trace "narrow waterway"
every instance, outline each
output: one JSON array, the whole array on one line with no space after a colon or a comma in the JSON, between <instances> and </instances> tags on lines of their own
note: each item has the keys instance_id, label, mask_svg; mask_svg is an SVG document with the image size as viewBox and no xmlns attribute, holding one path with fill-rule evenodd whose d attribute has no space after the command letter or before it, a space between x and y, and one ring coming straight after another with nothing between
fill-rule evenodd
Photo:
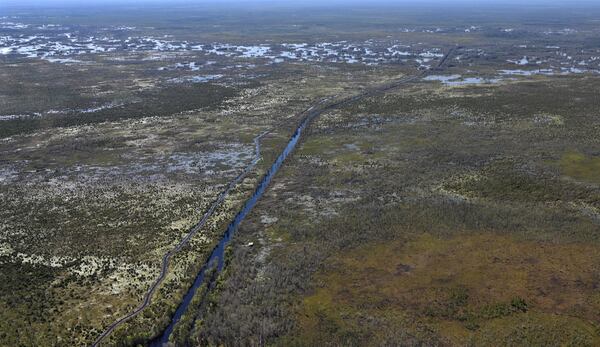
<instances>
[{"instance_id":1,"label":"narrow waterway","mask_svg":"<svg viewBox=\"0 0 600 347\"><path fill-rule=\"evenodd\" d=\"M284 161L295 148L303 132L314 118L326 111L354 102L374 93L384 92L398 87L399 86L418 79L426 75L429 71L423 71L420 74L403 78L393 83L369 90L363 92L353 96L344 98L325 106L319 107L324 102L328 99L321 100L321 102L307 110L304 117L282 152L267 172L252 195L234 219L229 225L222 238L198 274L193 285L188 291L179 306L171 320L170 324L160 337L150 343L151 347L159 347L167 343L176 325L188 308L198 289L204 283L206 270L216 264L216 273L217 275L222 271L224 263L224 255L225 247L228 245L239 225L252 209L264 193L275 175L280 168ZM444 56L435 69L439 71L456 48L453 48Z\"/></svg>"},{"instance_id":2,"label":"narrow waterway","mask_svg":"<svg viewBox=\"0 0 600 347\"><path fill-rule=\"evenodd\" d=\"M227 245L228 245L239 225L252 209L264 193L275 175L285 160L297 145L302 133L306 128L313 118L323 111L316 111L311 108L291 137L284 149L259 183L255 191L229 225L219 243L212 252L204 265L199 272L192 286L188 291L173 316L169 325L160 337L150 343L150 346L155 347L161 346L167 343L176 325L186 311L198 289L205 282L205 274L208 269L216 264L216 270L217 274L222 271L224 263L224 252Z\"/></svg>"},{"instance_id":3,"label":"narrow waterway","mask_svg":"<svg viewBox=\"0 0 600 347\"><path fill-rule=\"evenodd\" d=\"M294 149L302 133L314 118L325 112L357 101L374 94L383 93L426 76L430 71L441 71L445 63L455 50L461 48L457 46L450 49L434 69L423 71L416 75L404 77L394 82L365 90L355 95L339 99L327 105L322 105L330 98L325 98L304 112L304 116L283 151L267 172L252 195L228 227L223 236L199 272L193 284L178 307L168 326L161 336L150 342L149 346L156 347L161 346L167 343L176 325L187 310L198 289L205 282L205 274L208 269L216 265L215 277L222 271L224 264L224 251L240 223L251 210L263 194L284 161ZM241 181L250 170L254 168L260 158L260 139L267 133L263 133L255 139L257 157L242 174L229 184L227 189L221 193L216 201L202 219L175 248L163 256L161 275L153 284L145 296L140 306L130 313L113 323L97 338L92 347L98 346L114 329L137 315L150 304L151 296L165 277L171 257L178 251L201 229L217 207L225 198L235 185ZM210 286L206 291L210 291Z\"/></svg>"}]
</instances>

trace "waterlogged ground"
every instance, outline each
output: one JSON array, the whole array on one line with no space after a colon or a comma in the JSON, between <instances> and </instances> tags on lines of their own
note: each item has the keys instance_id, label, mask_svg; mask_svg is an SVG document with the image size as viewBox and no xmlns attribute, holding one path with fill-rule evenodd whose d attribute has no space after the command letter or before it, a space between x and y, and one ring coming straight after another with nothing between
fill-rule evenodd
<instances>
[{"instance_id":1,"label":"waterlogged ground","mask_svg":"<svg viewBox=\"0 0 600 347\"><path fill-rule=\"evenodd\" d=\"M32 94L5 94L5 109L36 110L41 112L16 112L26 116L7 116L2 119L6 136L1 139L0 190L2 205L0 235L0 256L3 273L3 340L8 344L44 345L48 344L89 345L108 325L136 308L159 273L162 256L179 242L201 217L225 186L249 164L255 155L253 139L265 131L271 131L263 140L263 158L258 169L236 188L203 229L174 260L150 307L109 336L108 344L146 342L161 331L222 231L254 187L263 167L273 160L299 121L298 114L323 97L334 95L344 96L364 87L402 76L403 68L374 69L370 67L283 65L262 68L265 74L257 77L237 75L237 63L227 75L207 74L200 80L155 84L140 79L122 79L121 74L157 73L155 67L139 60L129 66L98 65L86 71L60 70L34 58L13 64L7 73L12 84L32 85ZM20 293L28 293L26 302L19 300ZM219 69L228 62L213 63ZM70 85L60 90L55 83ZM7 323L20 328L9 331ZM186 68L195 69L195 65L187 62ZM124 96L112 102L115 94ZM41 74L32 74L25 69L31 69Z\"/></svg>"},{"instance_id":2,"label":"waterlogged ground","mask_svg":"<svg viewBox=\"0 0 600 347\"><path fill-rule=\"evenodd\" d=\"M199 219L228 181L238 175L254 156L252 133L261 129L237 127L237 136L218 135L218 130L230 125L215 123L210 128L202 124L207 121L190 115L167 119L146 118L142 120L47 131L7 139L1 144L3 157L0 193L3 204L1 233L4 303L3 320L19 327L20 335L6 341L18 342L29 334L33 344L57 343L61 337L69 344L88 343L102 323L122 315L134 306L158 274L161 256L174 246ZM194 240L193 249L201 249L211 242L210 230L205 230ZM28 301L17 300L18 293L27 293ZM44 280L40 284L35 278L37 273L44 273ZM179 262L175 268L185 267L185 262ZM45 325L53 328L41 334Z\"/></svg>"},{"instance_id":3,"label":"waterlogged ground","mask_svg":"<svg viewBox=\"0 0 600 347\"><path fill-rule=\"evenodd\" d=\"M600 274L598 266L600 194L596 173L598 144L594 135L600 125L596 116L597 101L592 91L597 82L594 78L549 76L532 80L512 80L495 83L449 85L424 81L321 116L243 228L219 296L214 297L204 314L203 326L187 338L196 343L256 343L264 338L276 345L387 345L402 341L409 345L566 345L593 346L598 344L598 289Z\"/></svg>"},{"instance_id":4,"label":"waterlogged ground","mask_svg":"<svg viewBox=\"0 0 600 347\"><path fill-rule=\"evenodd\" d=\"M262 161L216 211L207 224L173 260L166 277L146 311L112 332L105 345L143 345L162 331L214 244L293 132L303 111L320 100L334 100L431 69L449 49L456 49L443 70L430 71L425 79L329 112L317 118L234 239L225 271L203 307L195 304L173 336L175 344L254 345L395 345L399 340L409 345L599 345L598 238L600 220L598 86L600 51L593 11L567 12L538 11L474 13L465 8L446 23L423 14L423 9L353 9L341 14L333 10L254 9L252 15L220 8L125 9L118 15L78 10L53 9L41 14L29 8L0 13L0 233L0 345L90 345L106 327L136 307L160 270L161 257L181 240L221 192L254 158L254 137L269 130L262 142Z\"/></svg>"},{"instance_id":5,"label":"waterlogged ground","mask_svg":"<svg viewBox=\"0 0 600 347\"><path fill-rule=\"evenodd\" d=\"M496 23L481 25L474 23L442 23L395 27L392 34L363 29L358 32L347 32L331 23L336 28L327 35L284 34L301 24L292 24L279 35L263 27L269 27L268 21L256 27L265 30L249 39L237 33L239 22L227 23L233 33L219 35L218 26L193 36L191 28L198 25L210 27L210 23L191 23L169 30L155 25L125 25L108 17L105 25L85 23L80 19L57 15L44 19L31 13L0 17L0 59L6 67L0 74L4 81L0 119L3 123L3 134L7 135L39 127L39 123L51 123L64 125L91 122L90 118L107 120L122 117L115 114L124 111L131 117L150 112L161 114L168 111L157 105L148 105L148 99L172 98L181 110L218 100L234 93L237 86L267 77L280 64L293 64L333 66L392 66L402 69L429 69L453 44L466 46L451 61L461 76L448 75L436 78L446 84L490 83L519 76L589 74L598 74L600 70L600 49L591 43L598 30L579 22L579 28L571 28L568 21L529 27ZM182 84L201 84L194 87L201 94L211 93L202 103L199 98L193 100L180 92L175 95L159 90ZM220 87L200 85L216 81ZM22 93L33 89L35 93Z\"/></svg>"}]
</instances>

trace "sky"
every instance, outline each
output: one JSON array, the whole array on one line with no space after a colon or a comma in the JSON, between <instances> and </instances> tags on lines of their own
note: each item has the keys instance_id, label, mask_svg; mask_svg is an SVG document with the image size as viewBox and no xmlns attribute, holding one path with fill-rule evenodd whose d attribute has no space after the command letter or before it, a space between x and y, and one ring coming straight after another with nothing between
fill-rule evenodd
<instances>
[{"instance_id":1,"label":"sky","mask_svg":"<svg viewBox=\"0 0 600 347\"><path fill-rule=\"evenodd\" d=\"M566 7L586 7L590 5L600 5L600 0L0 0L0 13L3 8L28 7L36 7L40 8L74 6L78 7L116 5L173 5L177 4L210 5L245 6L256 5L264 7L311 6L345 6L354 5L375 6L379 5L398 6L409 4L426 6L436 4L448 6L457 5L474 5L478 7L484 7L488 5L512 6L517 7L521 6Z\"/></svg>"},{"instance_id":2,"label":"sky","mask_svg":"<svg viewBox=\"0 0 600 347\"><path fill-rule=\"evenodd\" d=\"M495 4L501 3L512 4L536 4L534 3L545 4L557 3L566 4L574 4L595 3L597 0L329 0L325 1L321 0L1 0L0 3L13 5L17 4L40 5L77 4L133 4L156 3L167 4L175 2L180 3L190 3L195 4L210 3L214 4L227 2L228 3L237 3L241 4L260 3L266 4L270 3L277 4L311 4L330 3L334 2L339 3L367 4L380 3L392 4L411 3L416 4L425 2L432 3L450 4L457 3L469 3L482 5L494 3Z\"/></svg>"}]
</instances>

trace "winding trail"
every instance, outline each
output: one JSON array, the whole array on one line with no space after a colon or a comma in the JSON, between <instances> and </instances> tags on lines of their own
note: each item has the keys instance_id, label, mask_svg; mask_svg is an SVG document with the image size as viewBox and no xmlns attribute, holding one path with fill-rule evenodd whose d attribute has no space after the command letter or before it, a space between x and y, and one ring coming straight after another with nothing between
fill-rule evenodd
<instances>
[{"instance_id":1,"label":"winding trail","mask_svg":"<svg viewBox=\"0 0 600 347\"><path fill-rule=\"evenodd\" d=\"M176 246L165 254L162 259L161 270L160 274L155 280L147 291L141 304L134 310L116 321L106 328L106 329L96 340L91 346L97 346L111 333L120 325L142 312L150 304L153 295L166 276L171 258L178 252L201 230L217 208L225 199L234 187L246 177L254 168L261 158L260 147L260 140L270 132L266 131L254 138L255 150L255 154L253 159L249 165L239 175L229 182L225 190L223 190L205 213L202 218L186 235Z\"/></svg>"},{"instance_id":2,"label":"winding trail","mask_svg":"<svg viewBox=\"0 0 600 347\"><path fill-rule=\"evenodd\" d=\"M167 342L177 323L191 302L196 291L204 281L204 274L206 270L214 261L218 261L217 274L223 269L223 252L239 224L250 211L267 188L271 180L289 154L293 151L302 133L316 117L326 112L355 102L370 96L386 92L422 78L431 72L443 70L446 63L455 50L462 47L456 47L450 49L441 59L434 68L422 71L416 75L404 77L393 82L379 86L367 89L357 94L325 103L332 98L321 99L317 102L299 114L301 121L286 146L258 185L254 193L247 201L240 211L229 225L218 244L212 252L198 274L193 284L178 307L167 329L155 340L150 342L150 346L161 346ZM111 324L97 339L92 346L97 346L113 331L119 326L140 313L151 303L152 296L166 276L171 257L183 248L204 226L216 209L225 199L229 193L256 165L260 159L260 140L269 132L265 132L255 138L255 157L242 173L229 183L225 190L221 193L205 214L200 222L194 226L178 245L163 256L160 276L155 281L145 295L142 303L133 311Z\"/></svg>"}]
</instances>

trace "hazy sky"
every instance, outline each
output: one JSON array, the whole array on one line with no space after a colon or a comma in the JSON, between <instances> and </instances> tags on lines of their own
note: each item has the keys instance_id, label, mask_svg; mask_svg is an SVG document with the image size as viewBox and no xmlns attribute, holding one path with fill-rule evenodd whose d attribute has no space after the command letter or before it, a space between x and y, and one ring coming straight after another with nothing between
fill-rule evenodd
<instances>
[{"instance_id":1,"label":"hazy sky","mask_svg":"<svg viewBox=\"0 0 600 347\"><path fill-rule=\"evenodd\" d=\"M140 4L147 3L162 3L166 4L173 3L184 3L199 4L208 3L215 4L227 2L228 3L235 3L246 4L250 3L297 4L321 4L334 2L339 3L367 4L380 3L393 4L410 3L417 4L426 2L431 3L441 3L445 4L460 3L472 3L481 5L494 3L495 4L501 3L512 4L533 4L537 3L542 4L558 3L565 4L573 4L596 3L596 0L1 0L0 4L37 4L41 5L46 4L76 4L80 5L87 4L129 4L136 3Z\"/></svg>"},{"instance_id":2,"label":"hazy sky","mask_svg":"<svg viewBox=\"0 0 600 347\"><path fill-rule=\"evenodd\" d=\"M240 7L252 5L266 7L270 6L277 7L300 6L338 6L351 5L378 6L384 4L390 6L400 6L409 4L427 6L434 4L448 5L465 5L479 7L486 7L486 5L522 6L563 7L586 7L593 4L595 8L600 4L600 0L0 0L0 13L3 8L26 7L59 7L75 5L79 7L110 5L179 5L183 4L204 5L221 5L232 6L239 5Z\"/></svg>"}]
</instances>

